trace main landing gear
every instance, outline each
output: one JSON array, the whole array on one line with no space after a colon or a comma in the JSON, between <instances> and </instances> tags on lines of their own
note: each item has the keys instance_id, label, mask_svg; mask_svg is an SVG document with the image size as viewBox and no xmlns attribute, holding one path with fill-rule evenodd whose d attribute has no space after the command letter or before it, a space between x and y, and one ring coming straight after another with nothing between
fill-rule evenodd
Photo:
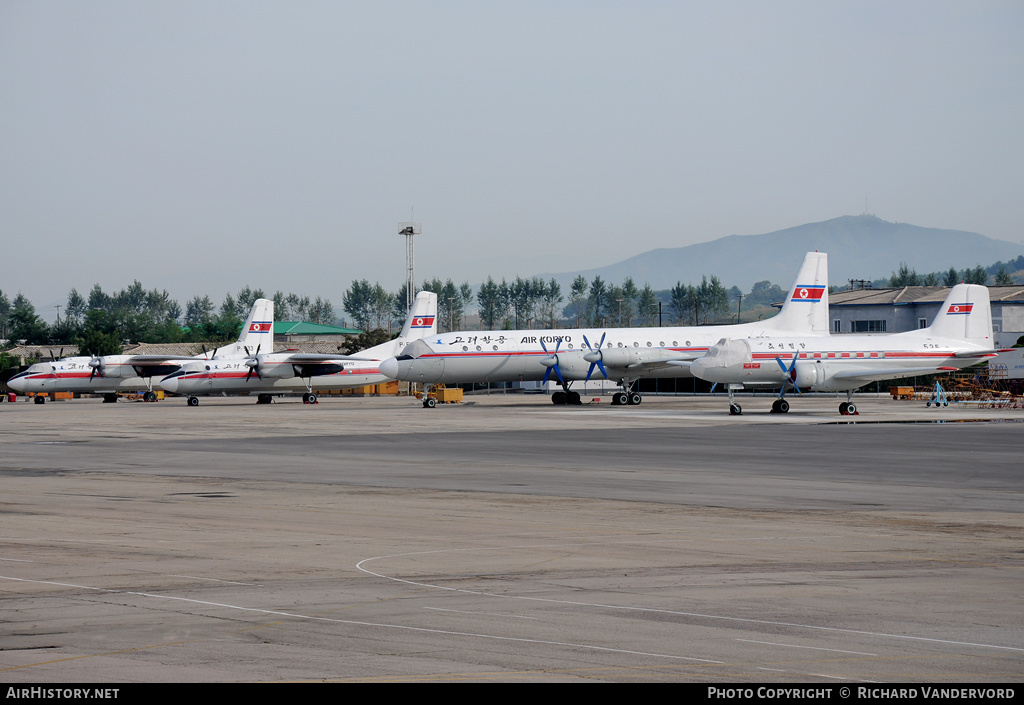
<instances>
[{"instance_id":1,"label":"main landing gear","mask_svg":"<svg viewBox=\"0 0 1024 705\"><path fill-rule=\"evenodd\" d=\"M303 394L303 404L314 404L318 403L316 395L311 392L307 392L306 394Z\"/></svg>"},{"instance_id":2,"label":"main landing gear","mask_svg":"<svg viewBox=\"0 0 1024 705\"><path fill-rule=\"evenodd\" d=\"M642 401L642 396L637 392L618 392L612 395L612 405L639 405Z\"/></svg>"},{"instance_id":3,"label":"main landing gear","mask_svg":"<svg viewBox=\"0 0 1024 705\"><path fill-rule=\"evenodd\" d=\"M640 393L632 390L635 380L623 379L619 382L624 391L613 394L612 399L612 405L639 405L642 401L642 397Z\"/></svg>"},{"instance_id":4,"label":"main landing gear","mask_svg":"<svg viewBox=\"0 0 1024 705\"><path fill-rule=\"evenodd\" d=\"M552 403L556 405L581 405L582 403L579 393L570 391L566 388L565 390L554 392L551 397Z\"/></svg>"}]
</instances>

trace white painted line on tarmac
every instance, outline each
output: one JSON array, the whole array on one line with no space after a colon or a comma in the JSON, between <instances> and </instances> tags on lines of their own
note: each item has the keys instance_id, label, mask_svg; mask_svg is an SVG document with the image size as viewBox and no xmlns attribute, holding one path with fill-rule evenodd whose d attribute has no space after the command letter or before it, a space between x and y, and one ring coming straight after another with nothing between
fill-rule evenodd
<instances>
[{"instance_id":1,"label":"white painted line on tarmac","mask_svg":"<svg viewBox=\"0 0 1024 705\"><path fill-rule=\"evenodd\" d=\"M777 621L688 612L676 610L601 603L594 603L516 595L491 593L419 582L390 576L374 572L364 567L364 563L381 559L449 552L443 550L423 551L370 557L358 562L355 567L361 571L379 578L424 588L505 599L511 599L594 608L680 616L740 623L766 625L835 633L860 635L881 638L1000 650L1024 653L1024 648L1011 646L962 641L907 635Z\"/></svg>"},{"instance_id":2,"label":"white painted line on tarmac","mask_svg":"<svg viewBox=\"0 0 1024 705\"><path fill-rule=\"evenodd\" d=\"M851 651L818 647L814 647L781 643L743 639L736 639L737 641L751 643L778 646L793 648L817 650L858 655L877 657L878 654L863 652Z\"/></svg>"},{"instance_id":3,"label":"white painted line on tarmac","mask_svg":"<svg viewBox=\"0 0 1024 705\"><path fill-rule=\"evenodd\" d=\"M432 607L422 607L426 610L464 614L483 616L503 617L520 619L539 620L539 618L522 615L516 615L462 610L449 609Z\"/></svg>"},{"instance_id":4,"label":"white painted line on tarmac","mask_svg":"<svg viewBox=\"0 0 1024 705\"><path fill-rule=\"evenodd\" d=\"M167 577L180 577L190 579L237 585L246 586L259 586L259 584L234 581L197 576L174 574L168 574Z\"/></svg>"},{"instance_id":5,"label":"white painted line on tarmac","mask_svg":"<svg viewBox=\"0 0 1024 705\"><path fill-rule=\"evenodd\" d=\"M462 637L580 649L583 650L714 664L725 664L721 661L675 655L598 646L587 644L513 637L490 634L454 631L394 624L349 620L235 605L174 596L119 590L51 581L44 581L4 576L0 576L0 580L9 580L19 582L60 586L120 595L130 595L153 599L174 601L273 616L354 626L371 627Z\"/></svg>"}]
</instances>

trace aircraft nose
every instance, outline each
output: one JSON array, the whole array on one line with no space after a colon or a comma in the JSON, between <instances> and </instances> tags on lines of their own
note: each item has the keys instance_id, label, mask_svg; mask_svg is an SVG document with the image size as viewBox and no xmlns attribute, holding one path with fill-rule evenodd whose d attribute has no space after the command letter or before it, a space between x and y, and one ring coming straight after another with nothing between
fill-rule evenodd
<instances>
[{"instance_id":1,"label":"aircraft nose","mask_svg":"<svg viewBox=\"0 0 1024 705\"><path fill-rule=\"evenodd\" d=\"M178 377L165 377L160 381L159 385L165 392L175 393L178 389Z\"/></svg>"},{"instance_id":2,"label":"aircraft nose","mask_svg":"<svg viewBox=\"0 0 1024 705\"><path fill-rule=\"evenodd\" d=\"M382 374L390 378L399 379L399 372L400 368L399 361L394 356L380 362L379 369Z\"/></svg>"},{"instance_id":3,"label":"aircraft nose","mask_svg":"<svg viewBox=\"0 0 1024 705\"><path fill-rule=\"evenodd\" d=\"M707 373L707 367L703 358L698 358L691 363L689 370L695 377L709 381L705 376Z\"/></svg>"},{"instance_id":4,"label":"aircraft nose","mask_svg":"<svg viewBox=\"0 0 1024 705\"><path fill-rule=\"evenodd\" d=\"M19 393L24 393L27 389L27 385L25 377L13 377L7 382L7 386Z\"/></svg>"}]
</instances>

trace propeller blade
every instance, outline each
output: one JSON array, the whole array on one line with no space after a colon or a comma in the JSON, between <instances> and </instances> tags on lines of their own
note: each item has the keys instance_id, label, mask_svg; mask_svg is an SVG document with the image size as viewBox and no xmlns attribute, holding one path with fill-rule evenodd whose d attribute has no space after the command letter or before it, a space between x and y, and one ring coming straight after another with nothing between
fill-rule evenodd
<instances>
[{"instance_id":1,"label":"propeller blade","mask_svg":"<svg viewBox=\"0 0 1024 705\"><path fill-rule=\"evenodd\" d=\"M779 355L775 359L786 375L786 380L784 381L779 393L779 399L783 398L785 390L786 384L791 384L798 394L802 394L802 392L796 383L796 375L795 366L799 355L795 355L791 364L788 369Z\"/></svg>"},{"instance_id":2,"label":"propeller blade","mask_svg":"<svg viewBox=\"0 0 1024 705\"><path fill-rule=\"evenodd\" d=\"M603 364L601 350L607 333L605 332L602 336L600 341L596 348L591 345L585 334L583 337L584 343L592 352L584 356L584 359L591 362L587 375L586 381L590 381L595 366L599 368L606 381L609 377Z\"/></svg>"},{"instance_id":3,"label":"propeller blade","mask_svg":"<svg viewBox=\"0 0 1024 705\"><path fill-rule=\"evenodd\" d=\"M564 385L564 380L560 372L557 354L562 340L560 337L556 342L556 346L553 353L548 351L543 339L539 340L543 350L549 357L541 360L541 364L547 367L542 383L547 383L553 370L560 383Z\"/></svg>"}]
</instances>

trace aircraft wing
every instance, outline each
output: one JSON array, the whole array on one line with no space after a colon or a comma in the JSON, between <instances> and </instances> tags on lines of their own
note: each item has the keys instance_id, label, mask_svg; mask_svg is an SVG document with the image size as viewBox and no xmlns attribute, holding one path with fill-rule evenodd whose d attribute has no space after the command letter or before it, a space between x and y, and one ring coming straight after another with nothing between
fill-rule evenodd
<instances>
[{"instance_id":1,"label":"aircraft wing","mask_svg":"<svg viewBox=\"0 0 1024 705\"><path fill-rule=\"evenodd\" d=\"M941 366L931 366L929 367L903 368L898 367L890 368L879 368L839 371L832 376L833 379L862 379L865 383L890 378L894 375L908 376L921 373L931 373L955 371L960 368Z\"/></svg>"},{"instance_id":2,"label":"aircraft wing","mask_svg":"<svg viewBox=\"0 0 1024 705\"><path fill-rule=\"evenodd\" d=\"M191 360L190 361L202 360L202 357L177 355L159 355L152 354L148 355L134 355L127 358L125 363L130 365L137 366L154 365L166 362Z\"/></svg>"},{"instance_id":3,"label":"aircraft wing","mask_svg":"<svg viewBox=\"0 0 1024 705\"><path fill-rule=\"evenodd\" d=\"M312 363L342 360L351 361L376 361L369 358L339 354L296 353L276 353L275 356L281 356L281 360L288 363Z\"/></svg>"},{"instance_id":4,"label":"aircraft wing","mask_svg":"<svg viewBox=\"0 0 1024 705\"><path fill-rule=\"evenodd\" d=\"M623 367L629 370L640 370L661 367L667 365L689 367L692 362L703 355L703 351L697 352L688 352L660 351L660 355L657 351L650 359L643 359L630 362ZM615 360L604 359L605 365L622 368L621 362L618 366ZM645 355L650 355L650 351L644 351Z\"/></svg>"}]
</instances>

